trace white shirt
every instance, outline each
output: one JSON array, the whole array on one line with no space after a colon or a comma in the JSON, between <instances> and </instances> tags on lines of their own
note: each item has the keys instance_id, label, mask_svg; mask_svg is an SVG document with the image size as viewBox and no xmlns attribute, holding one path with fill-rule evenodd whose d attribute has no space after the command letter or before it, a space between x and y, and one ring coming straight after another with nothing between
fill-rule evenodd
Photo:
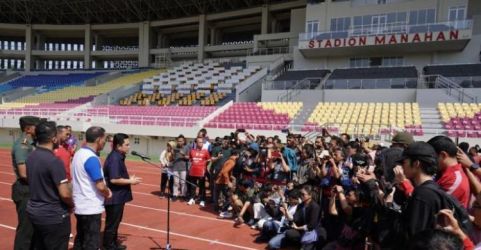
<instances>
[{"instance_id":1,"label":"white shirt","mask_svg":"<svg viewBox=\"0 0 481 250\"><path fill-rule=\"evenodd\" d=\"M99 157L90 148L84 147L77 151L73 158L71 167L73 191L73 199L75 206L75 214L82 215L90 215L101 214L104 210L104 197L100 191L96 187L95 182L103 178L103 171Z\"/></svg>"}]
</instances>

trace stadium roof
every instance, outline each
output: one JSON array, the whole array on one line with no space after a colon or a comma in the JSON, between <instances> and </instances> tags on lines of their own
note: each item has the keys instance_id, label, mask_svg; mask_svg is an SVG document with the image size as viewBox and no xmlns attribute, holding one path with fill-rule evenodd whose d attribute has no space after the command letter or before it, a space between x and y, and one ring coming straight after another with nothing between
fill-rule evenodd
<instances>
[{"instance_id":1,"label":"stadium roof","mask_svg":"<svg viewBox=\"0 0 481 250\"><path fill-rule=\"evenodd\" d=\"M285 2L291 2L294 0L0 0L0 23L35 24L84 24L89 23L96 24L137 22L151 20L160 20L178 18L213 13L236 10L261 6L265 4L271 4Z\"/></svg>"}]
</instances>

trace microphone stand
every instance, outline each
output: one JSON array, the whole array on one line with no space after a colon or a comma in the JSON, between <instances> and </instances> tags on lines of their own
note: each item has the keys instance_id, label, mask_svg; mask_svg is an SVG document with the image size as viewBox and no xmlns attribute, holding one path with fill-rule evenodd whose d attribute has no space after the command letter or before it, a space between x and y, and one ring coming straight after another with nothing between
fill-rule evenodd
<instances>
[{"instance_id":1,"label":"microphone stand","mask_svg":"<svg viewBox=\"0 0 481 250\"><path fill-rule=\"evenodd\" d=\"M168 177L168 181L172 175L174 178L178 178L179 180L192 186L196 188L198 187L197 185L193 183L183 179L178 176L174 175L172 172L167 169L165 169L150 161L150 158L145 157L138 155L134 155L140 157L142 160L150 165L160 169L162 173L167 173ZM172 189L171 191L169 187L169 196L167 200L167 241L165 249L168 250L172 250L172 246L170 244L170 205L171 195Z\"/></svg>"}]
</instances>

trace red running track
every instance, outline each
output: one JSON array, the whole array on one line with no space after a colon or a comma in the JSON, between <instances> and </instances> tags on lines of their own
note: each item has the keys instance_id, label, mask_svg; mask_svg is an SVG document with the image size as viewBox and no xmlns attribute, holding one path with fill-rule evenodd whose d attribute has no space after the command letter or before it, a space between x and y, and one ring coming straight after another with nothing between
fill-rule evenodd
<instances>
[{"instance_id":1,"label":"red running track","mask_svg":"<svg viewBox=\"0 0 481 250\"><path fill-rule=\"evenodd\" d=\"M233 226L233 221L217 219L217 214L209 207L201 208L197 205L189 206L184 202L178 201L171 203L171 244L174 249L207 249L211 250L222 249L264 249L267 245L254 243L254 239L258 235L258 231L251 229L245 224L237 228ZM166 241L166 218L167 200L158 198L160 175L160 170L141 162L129 161L127 165L130 174L143 178L143 184L133 186L134 200L126 205L123 221L119 230L120 237L129 249L164 249ZM13 249L13 244L17 222L15 206L11 198L11 185L15 179L13 173L11 162L10 150L0 149L0 235L2 235L0 242L0 249ZM75 236L75 219L72 214L72 232Z\"/></svg>"}]
</instances>

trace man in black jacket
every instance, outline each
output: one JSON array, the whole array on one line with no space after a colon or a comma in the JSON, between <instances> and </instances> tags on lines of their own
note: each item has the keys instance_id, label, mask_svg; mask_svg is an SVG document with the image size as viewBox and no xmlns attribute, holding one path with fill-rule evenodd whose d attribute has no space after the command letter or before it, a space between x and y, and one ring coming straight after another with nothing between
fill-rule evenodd
<instances>
[{"instance_id":1,"label":"man in black jacket","mask_svg":"<svg viewBox=\"0 0 481 250\"><path fill-rule=\"evenodd\" d=\"M437 158L436 153L432 146L424 142L416 142L408 146L408 147L403 153L400 163L402 163L404 173L413 183L415 187L411 197L409 199L406 207L403 211L403 217L406 224L407 235L411 237L417 233L429 229L434 229L435 225L435 215L442 209L447 208L452 209L448 196L441 191L439 187L433 180L433 176L437 171Z\"/></svg>"}]
</instances>

